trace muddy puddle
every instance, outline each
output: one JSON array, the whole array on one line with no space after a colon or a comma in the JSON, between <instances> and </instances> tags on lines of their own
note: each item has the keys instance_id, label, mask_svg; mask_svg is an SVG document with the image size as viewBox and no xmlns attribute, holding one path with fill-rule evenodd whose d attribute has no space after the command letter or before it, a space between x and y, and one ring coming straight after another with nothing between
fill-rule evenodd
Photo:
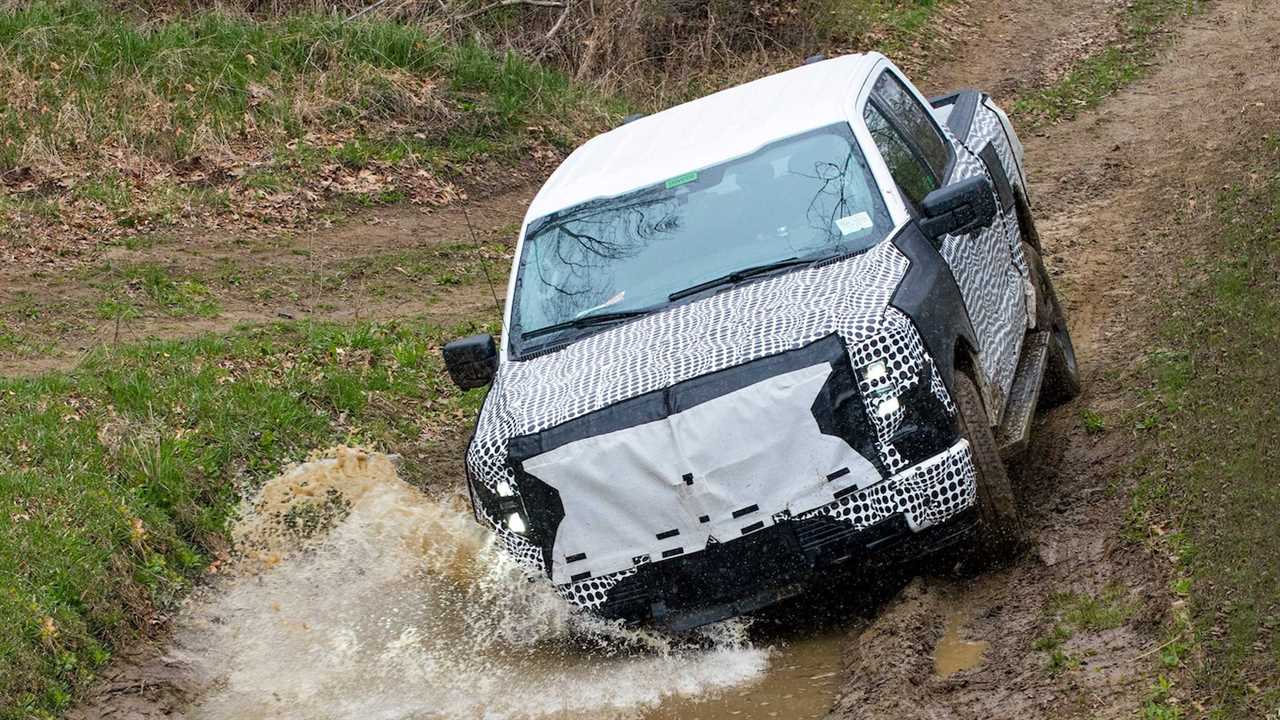
<instances>
[{"instance_id":1,"label":"muddy puddle","mask_svg":"<svg viewBox=\"0 0 1280 720\"><path fill-rule=\"evenodd\" d=\"M934 652L935 673L939 676L948 676L961 671L975 668L983 663L985 654L989 647L989 642L969 639L966 628L969 618L964 612L954 611L948 615L943 636L936 645Z\"/></svg>"},{"instance_id":2,"label":"muddy puddle","mask_svg":"<svg viewBox=\"0 0 1280 720\"><path fill-rule=\"evenodd\" d=\"M185 716L211 720L254 718L486 719L555 718L681 719L825 717L838 690L839 634L820 630L760 641L744 621L721 623L681 641L648 631L626 629L571 612L546 582L533 582L492 546L489 535L473 522L463 498L430 499L398 478L391 458L342 448L319 456L273 480L247 509L234 534L244 556L223 572L224 577L191 602L177 622L169 658L191 669L198 692Z\"/></svg>"}]
</instances>

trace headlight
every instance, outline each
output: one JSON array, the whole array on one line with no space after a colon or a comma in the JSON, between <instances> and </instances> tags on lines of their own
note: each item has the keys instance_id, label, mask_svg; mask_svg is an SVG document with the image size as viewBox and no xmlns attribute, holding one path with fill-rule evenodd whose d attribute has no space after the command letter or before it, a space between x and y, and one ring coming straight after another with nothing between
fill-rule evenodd
<instances>
[{"instance_id":1,"label":"headlight","mask_svg":"<svg viewBox=\"0 0 1280 720\"><path fill-rule=\"evenodd\" d=\"M507 519L507 527L512 531L521 534L525 533L527 529L526 524L522 516L518 513L511 513Z\"/></svg>"},{"instance_id":2,"label":"headlight","mask_svg":"<svg viewBox=\"0 0 1280 720\"><path fill-rule=\"evenodd\" d=\"M890 396L888 397L882 397L879 401L877 407L877 415L883 418L888 417L897 412L900 408L900 403L897 396Z\"/></svg>"},{"instance_id":3,"label":"headlight","mask_svg":"<svg viewBox=\"0 0 1280 720\"><path fill-rule=\"evenodd\" d=\"M869 383L875 382L883 378L888 374L886 363L882 361L877 361L867 366L864 371L864 379Z\"/></svg>"},{"instance_id":4,"label":"headlight","mask_svg":"<svg viewBox=\"0 0 1280 720\"><path fill-rule=\"evenodd\" d=\"M875 408L876 415L881 418L887 418L900 410L900 402L897 396L892 394L895 390L894 383L888 382L877 388L873 387L888 377L888 369L885 361L876 361L866 366L862 372L864 381L872 387L869 405Z\"/></svg>"}]
</instances>

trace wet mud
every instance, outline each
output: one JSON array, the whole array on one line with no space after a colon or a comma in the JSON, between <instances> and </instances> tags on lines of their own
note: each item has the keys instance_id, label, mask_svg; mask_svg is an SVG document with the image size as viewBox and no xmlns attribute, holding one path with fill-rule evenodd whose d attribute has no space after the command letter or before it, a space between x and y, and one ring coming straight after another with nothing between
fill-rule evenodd
<instances>
[{"instance_id":1,"label":"wet mud","mask_svg":"<svg viewBox=\"0 0 1280 720\"><path fill-rule=\"evenodd\" d=\"M620 629L570 613L547 586L529 580L497 554L458 496L427 496L395 477L393 459L349 450L325 453L279 480L249 506L238 536L245 557L195 594L174 623L170 642L121 659L74 717L159 718L821 718L1125 718L1137 716L1154 674L1161 627L1172 601L1161 560L1125 538L1126 469L1136 442L1123 428L1088 435L1078 421L1084 407L1110 413L1131 403L1133 390L1120 380L1149 340L1149 310L1143 301L1151 275L1176 271L1168 252L1195 253L1197 240L1177 233L1177 215L1199 207L1233 175L1233 149L1276 118L1280 79L1280 17L1256 0L1217 0L1179 32L1148 77L1080 118L1024 136L1046 263L1065 297L1088 385L1083 399L1040 417L1029 457L1014 470L1032 541L1023 558L961 577L931 569L920 579L880 578L870 593L863 578L824 593L836 603L784 608L772 617L717 626L691 641ZM974 85L1005 94L1049 80L1114 24L1098 19L1118 6L1106 0L1073 4L1020 0L1015 3L973 2L973 33L930 78L933 92ZM1040 642L1062 621L1053 608L1061 598L1095 598L1107 591L1129 610L1120 624L1095 631L1079 630L1061 641L1062 668Z\"/></svg>"},{"instance_id":2,"label":"wet mud","mask_svg":"<svg viewBox=\"0 0 1280 720\"><path fill-rule=\"evenodd\" d=\"M1213 206L1213 195L1243 177L1241 152L1276 125L1280 83L1280 18L1273 3L1254 0L1217 0L1196 15L1184 19L1146 78L1073 120L1024 134L1035 215L1051 275L1067 302L1071 328L1087 381L1083 398L1039 417L1030 453L1015 470L1016 491L1031 533L1031 545L1018 561L965 578L927 576L913 584L871 622L849 632L845 684L832 718L1138 718L1155 678L1164 672L1157 655L1171 607L1179 601L1168 589L1167 561L1132 539L1127 521L1132 462L1139 438L1122 420L1141 392L1126 383L1152 344L1153 310L1148 298L1184 266L1178 260L1202 252L1201 240L1184 232L1185 219ZM986 4L990 22L980 26L936 80L1008 91L1037 75L1036 63L1053 62L1065 44L1045 41L1046 27L1062 39L1099 25L1095 11L1108 2L1067 3L1022 1ZM950 653L949 620L958 609L966 619L955 638L987 643L979 664L940 674L940 654ZM1062 606L1096 606L1102 597L1123 616L1112 623L1072 623ZM1080 418L1086 408L1109 419L1103 432L1085 432Z\"/></svg>"},{"instance_id":3,"label":"wet mud","mask_svg":"<svg viewBox=\"0 0 1280 720\"><path fill-rule=\"evenodd\" d=\"M126 676L114 676L75 717L183 717L205 720L253 718L619 718L824 717L839 687L840 636L824 630L756 641L744 619L719 624L682 638L618 626L569 609L545 580L532 579L494 546L492 536L471 518L463 496L430 497L398 478L394 457L339 447L286 470L247 502L233 532L237 558L219 568L219 577L191 599L174 622L171 645Z\"/></svg>"},{"instance_id":4,"label":"wet mud","mask_svg":"<svg viewBox=\"0 0 1280 720\"><path fill-rule=\"evenodd\" d=\"M966 639L966 626L968 619L963 612L956 611L951 613L946 623L943 637L939 639L934 649L935 675L946 677L961 671L975 668L982 664L984 656L990 645L988 641Z\"/></svg>"}]
</instances>

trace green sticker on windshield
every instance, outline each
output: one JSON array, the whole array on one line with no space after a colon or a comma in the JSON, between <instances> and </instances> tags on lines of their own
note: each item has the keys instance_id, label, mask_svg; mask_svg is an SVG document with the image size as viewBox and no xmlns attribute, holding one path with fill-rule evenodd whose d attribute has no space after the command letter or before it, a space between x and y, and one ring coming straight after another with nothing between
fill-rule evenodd
<instances>
[{"instance_id":1,"label":"green sticker on windshield","mask_svg":"<svg viewBox=\"0 0 1280 720\"><path fill-rule=\"evenodd\" d=\"M699 176L698 172L690 172L671 179L666 182L666 189L673 189L697 180Z\"/></svg>"}]
</instances>

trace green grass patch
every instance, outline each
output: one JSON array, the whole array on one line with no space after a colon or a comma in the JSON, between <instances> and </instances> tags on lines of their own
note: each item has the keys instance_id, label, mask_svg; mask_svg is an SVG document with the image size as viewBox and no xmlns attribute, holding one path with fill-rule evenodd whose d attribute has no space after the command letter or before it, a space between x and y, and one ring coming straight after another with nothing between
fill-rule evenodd
<instances>
[{"instance_id":1,"label":"green grass patch","mask_svg":"<svg viewBox=\"0 0 1280 720\"><path fill-rule=\"evenodd\" d=\"M1095 410L1086 408L1081 415L1081 424L1087 434L1094 435L1101 434L1106 431L1106 421L1103 415Z\"/></svg>"},{"instance_id":2,"label":"green grass patch","mask_svg":"<svg viewBox=\"0 0 1280 720\"><path fill-rule=\"evenodd\" d=\"M1067 626L1079 632L1099 632L1120 627L1134 615L1137 608L1130 599L1126 588L1120 584L1114 584L1106 587L1100 594L1090 595L1075 593L1055 593L1050 599L1049 610Z\"/></svg>"},{"instance_id":3,"label":"green grass patch","mask_svg":"<svg viewBox=\"0 0 1280 720\"><path fill-rule=\"evenodd\" d=\"M508 54L497 53L472 41L453 45L409 25L383 21L342 22L339 16L305 14L262 21L216 9L175 17L134 16L88 0L46 1L6 5L0 16L0 47L19 92L7 98L2 114L10 139L7 169L21 160L12 154L30 138L42 140L54 153L75 155L120 145L159 160L181 160L251 133L296 140L315 130L337 131L380 120L425 123L456 110L465 110L438 127L416 129L472 137L499 137L522 131L518 120L561 113L576 99L567 78ZM393 161L413 152L410 143L359 137L345 144L342 156L359 160L370 154L362 146L382 146L377 155ZM82 184L79 191L106 203L120 200L119 184L106 175ZM54 104L76 112L54 112Z\"/></svg>"},{"instance_id":4,"label":"green grass patch","mask_svg":"<svg viewBox=\"0 0 1280 720\"><path fill-rule=\"evenodd\" d=\"M417 442L423 427L462 423L478 407L480 393L461 394L449 384L439 360L438 345L457 334L417 322L344 325L292 323L242 329L230 335L99 350L74 371L20 380L0 380L0 631L0 718L23 718L61 712L118 645L142 631L156 608L172 608L223 541L228 516L240 496L310 450L344 441L400 450ZM312 533L345 510L328 501L291 519L300 534Z\"/></svg>"},{"instance_id":5,"label":"green grass patch","mask_svg":"<svg viewBox=\"0 0 1280 720\"><path fill-rule=\"evenodd\" d=\"M1100 51L1081 60L1059 82L1014 101L1012 110L1021 126L1030 128L1071 118L1080 112L1096 106L1103 100L1147 73L1152 59L1164 44L1168 29L1177 18L1189 16L1202 8L1206 0L1133 0L1125 7L1121 20L1121 38Z\"/></svg>"},{"instance_id":6,"label":"green grass patch","mask_svg":"<svg viewBox=\"0 0 1280 720\"><path fill-rule=\"evenodd\" d=\"M146 299L152 304L160 308L164 313L174 317L211 317L218 314L218 306L207 287L195 280L174 280L165 269L155 266L146 266L129 271L127 285L138 288Z\"/></svg>"},{"instance_id":7,"label":"green grass patch","mask_svg":"<svg viewBox=\"0 0 1280 720\"><path fill-rule=\"evenodd\" d=\"M156 14L96 0L39 0L0 5L0 80L6 91L0 103L0 173L19 170L81 177L69 188L46 183L0 202L0 228L14 235L56 223L70 204L102 223L141 229L170 224L192 214L220 212L253 202L256 193L228 192L229 187L271 195L329 186L318 181L347 178L377 164L379 187L359 201L375 204L398 201L421 169L464 172L460 165L483 159L516 160L532 141L566 148L608 123L622 110L617 103L577 88L565 75L474 39L457 41L430 34L419 26L372 18L345 23L340 15L313 11L275 17L249 16L215 6L189 12Z\"/></svg>"},{"instance_id":8,"label":"green grass patch","mask_svg":"<svg viewBox=\"0 0 1280 720\"><path fill-rule=\"evenodd\" d=\"M819 24L820 32L830 40L853 43L860 46L871 47L893 58L901 57L915 43L927 40L924 36L935 13L946 0L818 0L815 10L823 20Z\"/></svg>"},{"instance_id":9,"label":"green grass patch","mask_svg":"<svg viewBox=\"0 0 1280 720\"><path fill-rule=\"evenodd\" d=\"M1257 181L1221 193L1214 218L1199 233L1213 239L1205 259L1193 262L1181 276L1192 280L1164 303L1159 350L1149 355L1147 364L1149 431L1154 446L1138 468L1141 480L1132 504L1132 534L1155 540L1178 560L1171 593L1186 600L1192 614L1186 636L1200 649L1190 654L1175 646L1171 659L1180 664L1188 654L1194 694L1214 718L1255 718L1280 710L1280 569L1280 486L1275 479L1280 460L1280 274L1280 135L1258 147L1252 170Z\"/></svg>"},{"instance_id":10,"label":"green grass patch","mask_svg":"<svg viewBox=\"0 0 1280 720\"><path fill-rule=\"evenodd\" d=\"M94 305L93 313L98 319L115 320L128 320L147 314L179 318L216 317L220 311L218 300L208 286L198 279L159 265L149 264L118 266L113 263L89 271L88 283L98 289L102 296Z\"/></svg>"},{"instance_id":11,"label":"green grass patch","mask_svg":"<svg viewBox=\"0 0 1280 720\"><path fill-rule=\"evenodd\" d=\"M1045 607L1045 614L1049 624L1049 630L1033 642L1033 649L1047 654L1046 669L1050 674L1055 675L1080 668L1081 659L1070 653L1065 646L1074 637L1082 633L1097 633L1120 627L1133 617L1138 608L1122 584L1110 584L1097 595L1072 592L1057 592L1050 596Z\"/></svg>"},{"instance_id":12,"label":"green grass patch","mask_svg":"<svg viewBox=\"0 0 1280 720\"><path fill-rule=\"evenodd\" d=\"M0 322L0 353L15 353L24 347L25 343L19 333L2 322Z\"/></svg>"}]
</instances>

